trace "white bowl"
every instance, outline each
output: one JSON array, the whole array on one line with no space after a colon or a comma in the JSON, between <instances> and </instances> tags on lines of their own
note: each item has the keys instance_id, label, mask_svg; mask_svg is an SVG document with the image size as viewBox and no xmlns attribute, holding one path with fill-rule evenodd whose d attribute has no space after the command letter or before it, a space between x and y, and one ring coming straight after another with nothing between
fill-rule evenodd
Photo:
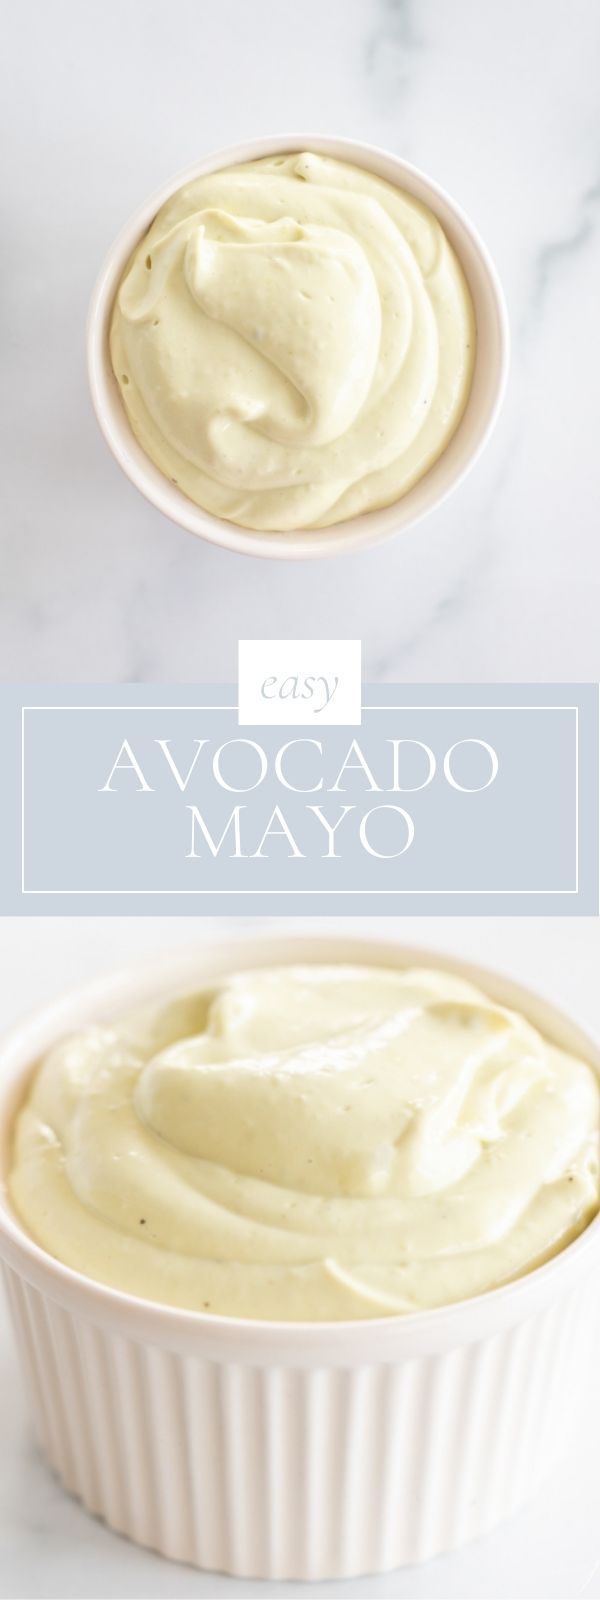
<instances>
[{"instance_id":1,"label":"white bowl","mask_svg":"<svg viewBox=\"0 0 600 1600\"><path fill-rule=\"evenodd\" d=\"M396 155L366 144L309 134L266 137L217 151L176 176L141 206L116 238L96 283L89 313L87 337L89 382L96 416L108 444L125 473L148 500L174 522L208 541L245 554L292 559L328 556L374 544L414 524L446 498L476 461L496 422L507 378L509 341L507 313L500 283L487 251L471 222L443 189ZM133 434L112 368L109 347L110 320L117 289L131 253L168 197L182 186L205 173L272 154L299 151L307 149L346 161L375 173L423 201L438 218L461 263L471 291L477 327L477 348L472 387L464 415L446 450L412 489L391 505L326 528L283 533L249 530L201 510L164 476L145 453Z\"/></svg>"},{"instance_id":2,"label":"white bowl","mask_svg":"<svg viewBox=\"0 0 600 1600\"><path fill-rule=\"evenodd\" d=\"M144 1302L80 1276L46 1254L27 1236L5 1194L10 1127L35 1060L67 1032L241 968L285 961L350 961L392 965L435 964L468 977L501 1003L517 1008L561 1046L579 1053L600 1071L600 1047L550 1003L510 980L438 954L360 938L259 936L251 933L93 984L24 1024L5 1041L0 1056L0 1255L39 1434L48 1458L68 1489L119 1532L172 1558L247 1578L320 1579L360 1575L426 1559L486 1532L530 1493L559 1450L597 1343L600 1284L600 1216L556 1258L506 1287L455 1305L413 1315L347 1323L281 1324L217 1317Z\"/></svg>"}]
</instances>

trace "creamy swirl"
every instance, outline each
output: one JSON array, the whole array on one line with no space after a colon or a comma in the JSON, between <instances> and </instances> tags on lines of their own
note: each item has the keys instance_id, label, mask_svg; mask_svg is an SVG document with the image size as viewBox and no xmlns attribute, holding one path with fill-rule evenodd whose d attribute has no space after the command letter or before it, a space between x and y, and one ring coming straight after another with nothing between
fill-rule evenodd
<instances>
[{"instance_id":1,"label":"creamy swirl","mask_svg":"<svg viewBox=\"0 0 600 1600\"><path fill-rule=\"evenodd\" d=\"M316 966L264 969L230 977L216 993L200 992L111 1027L91 1027L54 1048L39 1069L16 1125L10 1191L16 1210L33 1237L52 1254L82 1273L144 1298L215 1313L281 1320L364 1318L431 1307L474 1295L513 1279L557 1252L582 1230L598 1207L599 1088L593 1069L553 1047L531 1025L456 977L435 971Z\"/></svg>"},{"instance_id":2,"label":"creamy swirl","mask_svg":"<svg viewBox=\"0 0 600 1600\"><path fill-rule=\"evenodd\" d=\"M286 531L332 524L396 500L427 471L448 443L460 420L471 386L475 341L473 308L462 269L438 221L424 205L371 173L326 157L305 153L269 158L204 175L183 187L163 206L131 258L117 294L111 328L111 362L133 430L149 457L188 497L209 512L253 529Z\"/></svg>"}]
</instances>

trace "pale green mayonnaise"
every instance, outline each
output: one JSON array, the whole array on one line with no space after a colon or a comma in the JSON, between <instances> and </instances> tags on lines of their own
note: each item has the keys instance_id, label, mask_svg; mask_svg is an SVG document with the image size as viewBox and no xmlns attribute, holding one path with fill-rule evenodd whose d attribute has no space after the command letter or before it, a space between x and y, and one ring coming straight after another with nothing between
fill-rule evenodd
<instances>
[{"instance_id":1,"label":"pale green mayonnaise","mask_svg":"<svg viewBox=\"0 0 600 1600\"><path fill-rule=\"evenodd\" d=\"M446 447L460 420L471 386L475 346L474 312L462 269L437 220L425 206L371 173L327 157L306 153L264 159L201 176L176 192L162 208L127 266L115 303L111 333L111 362L133 430L150 459L193 501L211 513L253 529L282 531L324 526L395 501L423 475Z\"/></svg>"},{"instance_id":2,"label":"pale green mayonnaise","mask_svg":"<svg viewBox=\"0 0 600 1600\"><path fill-rule=\"evenodd\" d=\"M312 966L263 969L228 978L213 995L202 992L111 1027L91 1027L55 1047L40 1067L17 1122L9 1192L19 1216L38 1244L77 1271L146 1299L234 1316L286 1320L366 1318L427 1308L475 1295L519 1276L559 1251L585 1227L598 1206L599 1089L593 1069L553 1047L522 1017L500 1007L463 981L435 971Z\"/></svg>"}]
</instances>

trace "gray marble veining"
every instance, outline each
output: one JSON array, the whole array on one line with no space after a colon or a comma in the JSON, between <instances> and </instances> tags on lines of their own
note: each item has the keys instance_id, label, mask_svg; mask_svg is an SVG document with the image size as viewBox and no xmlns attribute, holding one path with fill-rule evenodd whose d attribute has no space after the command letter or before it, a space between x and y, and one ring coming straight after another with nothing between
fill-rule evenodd
<instances>
[{"instance_id":1,"label":"gray marble veining","mask_svg":"<svg viewBox=\"0 0 600 1600\"><path fill-rule=\"evenodd\" d=\"M128 5L25 0L8 14L2 118L9 155L3 189L5 368L0 674L10 678L195 680L233 677L239 635L362 635L366 675L421 679L597 678L599 670L600 549L596 508L600 478L595 409L600 241L598 196L600 11L594 0L451 0L304 0L300 7L274 0L171 0L129 0ZM106 245L139 198L203 150L251 133L289 127L339 132L395 147L446 185L478 222L506 283L514 337L512 383L500 427L468 483L425 523L381 548L320 565L261 562L212 549L173 527L143 502L110 458L90 412L84 370L83 331L88 296Z\"/></svg>"}]
</instances>

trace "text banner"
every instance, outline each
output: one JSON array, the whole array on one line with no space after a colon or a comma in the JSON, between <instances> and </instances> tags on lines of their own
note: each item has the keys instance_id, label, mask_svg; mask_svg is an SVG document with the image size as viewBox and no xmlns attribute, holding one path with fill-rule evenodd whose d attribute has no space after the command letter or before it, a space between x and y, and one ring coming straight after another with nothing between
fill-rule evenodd
<instances>
[{"instance_id":1,"label":"text banner","mask_svg":"<svg viewBox=\"0 0 600 1600\"><path fill-rule=\"evenodd\" d=\"M363 686L360 726L302 725L253 726L239 721L236 686L3 687L1 690L4 758L1 909L4 914L200 913L480 914L596 914L598 910L598 690L596 685Z\"/></svg>"}]
</instances>

